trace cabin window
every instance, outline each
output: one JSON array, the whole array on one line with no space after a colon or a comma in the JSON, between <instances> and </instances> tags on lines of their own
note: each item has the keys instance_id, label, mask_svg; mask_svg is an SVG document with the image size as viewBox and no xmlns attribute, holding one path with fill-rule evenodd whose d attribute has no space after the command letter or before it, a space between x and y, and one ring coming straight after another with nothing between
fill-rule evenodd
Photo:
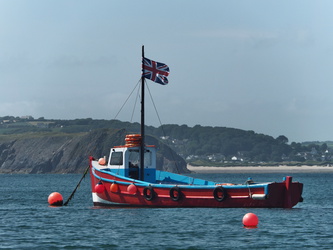
<instances>
[{"instance_id":1,"label":"cabin window","mask_svg":"<svg viewBox=\"0 0 333 250\"><path fill-rule=\"evenodd\" d=\"M151 162L151 152L150 151L146 151L144 157L145 165L147 166L151 166L152 165Z\"/></svg>"},{"instance_id":2,"label":"cabin window","mask_svg":"<svg viewBox=\"0 0 333 250\"><path fill-rule=\"evenodd\" d=\"M130 150L129 157L129 161L132 165L136 166L140 166L140 151L138 150ZM145 167L146 166L151 166L152 162L151 157L152 159L151 152L148 150L146 150L144 156Z\"/></svg>"},{"instance_id":3,"label":"cabin window","mask_svg":"<svg viewBox=\"0 0 333 250\"><path fill-rule=\"evenodd\" d=\"M139 166L140 164L140 155L139 150L130 150L129 153L129 161L132 165L136 166L134 165Z\"/></svg>"},{"instance_id":4,"label":"cabin window","mask_svg":"<svg viewBox=\"0 0 333 250\"><path fill-rule=\"evenodd\" d=\"M123 152L112 152L111 158L110 165L123 165Z\"/></svg>"}]
</instances>

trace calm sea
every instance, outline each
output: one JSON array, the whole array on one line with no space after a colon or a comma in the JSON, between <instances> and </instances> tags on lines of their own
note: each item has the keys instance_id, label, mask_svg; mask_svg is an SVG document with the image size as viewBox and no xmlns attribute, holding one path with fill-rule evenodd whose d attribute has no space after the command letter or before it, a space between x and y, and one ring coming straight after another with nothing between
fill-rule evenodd
<instances>
[{"instance_id":1,"label":"calm sea","mask_svg":"<svg viewBox=\"0 0 333 250\"><path fill-rule=\"evenodd\" d=\"M303 249L333 249L333 173L294 173L294 180L305 183L303 195L304 201L292 209L204 209L200 208L190 209L97 209L92 207L92 201L90 191L90 180L88 176L84 179L73 200L65 207L49 207L47 201L49 194L56 191L61 193L67 199L80 179L82 175L0 175L1 188L0 203L0 249L153 249L282 249L290 249L294 248ZM281 181L285 174L192 174L192 176L223 182L243 183L248 177L252 177L255 181ZM259 218L258 228L252 229L243 228L242 219L247 212L254 212Z\"/></svg>"}]
</instances>

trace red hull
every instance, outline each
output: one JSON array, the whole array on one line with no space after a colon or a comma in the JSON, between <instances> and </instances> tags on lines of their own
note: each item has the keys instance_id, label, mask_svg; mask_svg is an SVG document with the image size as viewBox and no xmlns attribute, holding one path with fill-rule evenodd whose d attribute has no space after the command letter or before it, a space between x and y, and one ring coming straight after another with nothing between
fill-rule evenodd
<instances>
[{"instance_id":1,"label":"red hull","mask_svg":"<svg viewBox=\"0 0 333 250\"><path fill-rule=\"evenodd\" d=\"M91 160L91 167L90 171L91 177L91 185L93 196L93 202L95 206L123 206L146 207L180 207L243 208L247 207L266 208L291 208L296 205L299 201L302 201L302 194L303 184L298 182L292 182L292 178L288 177L282 182L278 183L274 182L270 183L241 185L218 184L214 185L159 184L155 183L149 183L137 180L126 178L107 171L98 169L93 166L96 162ZM103 185L102 188L97 189L95 185ZM217 187L221 187L221 190L216 190Z\"/></svg>"}]
</instances>

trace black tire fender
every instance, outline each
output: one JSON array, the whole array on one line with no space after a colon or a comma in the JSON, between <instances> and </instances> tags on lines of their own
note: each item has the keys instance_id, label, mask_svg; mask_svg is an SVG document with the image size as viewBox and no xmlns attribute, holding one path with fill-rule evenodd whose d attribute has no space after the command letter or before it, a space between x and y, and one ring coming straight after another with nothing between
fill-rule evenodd
<instances>
[{"instance_id":1,"label":"black tire fender","mask_svg":"<svg viewBox=\"0 0 333 250\"><path fill-rule=\"evenodd\" d=\"M183 195L180 188L176 186L174 187L172 187L169 192L170 198L174 201L179 201L183 196Z\"/></svg>"},{"instance_id":2,"label":"black tire fender","mask_svg":"<svg viewBox=\"0 0 333 250\"><path fill-rule=\"evenodd\" d=\"M146 200L149 201L153 200L155 198L155 194L154 190L152 186L148 186L144 188L143 191L143 195Z\"/></svg>"},{"instance_id":3,"label":"black tire fender","mask_svg":"<svg viewBox=\"0 0 333 250\"><path fill-rule=\"evenodd\" d=\"M222 186L218 186L214 189L213 194L214 198L218 201L221 202L226 199L227 195L226 191Z\"/></svg>"}]
</instances>

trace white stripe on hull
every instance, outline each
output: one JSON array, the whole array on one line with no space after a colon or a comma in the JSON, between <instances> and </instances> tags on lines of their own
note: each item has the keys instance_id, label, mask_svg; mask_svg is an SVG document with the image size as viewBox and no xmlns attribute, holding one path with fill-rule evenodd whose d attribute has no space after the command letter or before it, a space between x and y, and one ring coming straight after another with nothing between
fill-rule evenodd
<instances>
[{"instance_id":1,"label":"white stripe on hull","mask_svg":"<svg viewBox=\"0 0 333 250\"><path fill-rule=\"evenodd\" d=\"M93 192L92 195L93 203L97 203L107 205L113 205L120 206L118 205L125 206L130 206L130 204L122 203L117 203L105 200L99 197L98 196L96 192Z\"/></svg>"}]
</instances>

